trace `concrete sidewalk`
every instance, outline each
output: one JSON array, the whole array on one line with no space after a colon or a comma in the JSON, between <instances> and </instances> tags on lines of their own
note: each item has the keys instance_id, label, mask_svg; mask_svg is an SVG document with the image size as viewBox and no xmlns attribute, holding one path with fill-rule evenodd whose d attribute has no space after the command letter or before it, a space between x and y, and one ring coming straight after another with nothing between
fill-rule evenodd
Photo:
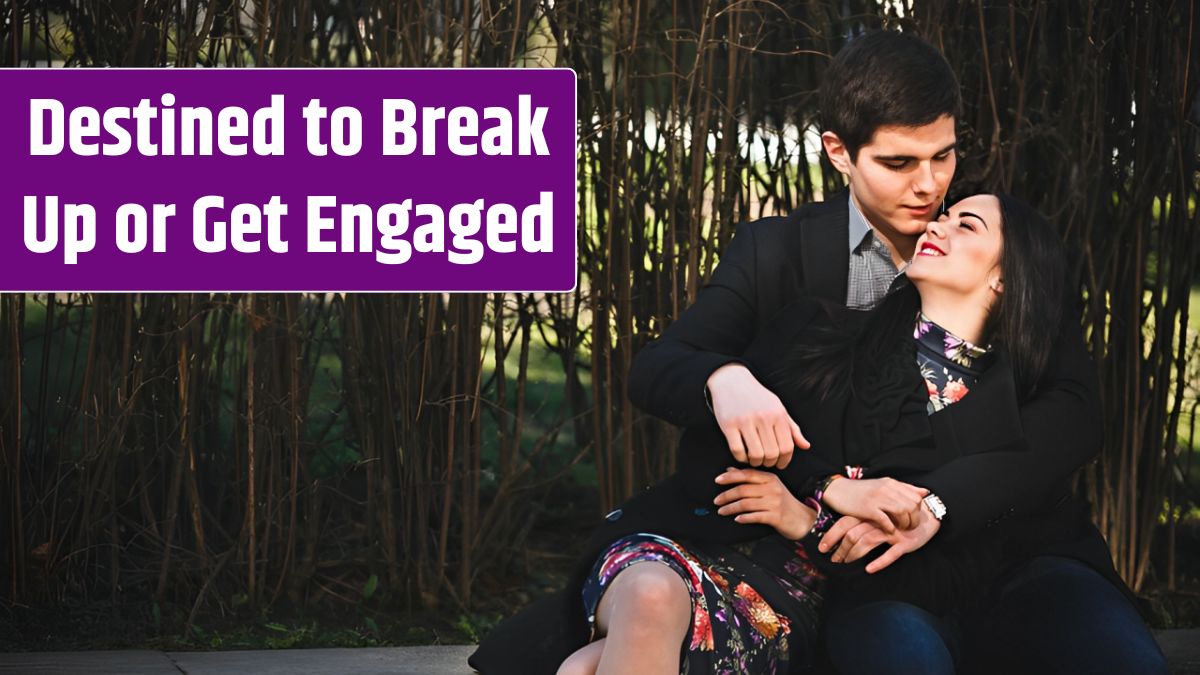
<instances>
[{"instance_id":1,"label":"concrete sidewalk","mask_svg":"<svg viewBox=\"0 0 1200 675\"><path fill-rule=\"evenodd\" d=\"M422 646L418 647L358 648L191 652L129 651L89 652L41 652L0 654L0 674L10 675L243 675L468 675L474 671L465 663L474 646Z\"/></svg>"},{"instance_id":2,"label":"concrete sidewalk","mask_svg":"<svg viewBox=\"0 0 1200 675\"><path fill-rule=\"evenodd\" d=\"M470 675L472 671L465 661L474 648L470 646L428 646L417 647L271 650L208 652L117 651L105 652L41 652L0 654L0 675L242 675ZM1156 636L1176 675L1200 675L1200 629L1157 631Z\"/></svg>"}]
</instances>

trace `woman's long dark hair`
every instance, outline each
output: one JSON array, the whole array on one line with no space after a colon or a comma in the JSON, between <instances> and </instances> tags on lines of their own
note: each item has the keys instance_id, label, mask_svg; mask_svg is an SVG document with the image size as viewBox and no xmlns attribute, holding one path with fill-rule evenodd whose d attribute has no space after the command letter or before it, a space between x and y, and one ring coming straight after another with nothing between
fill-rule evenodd
<instances>
[{"instance_id":1,"label":"woman's long dark hair","mask_svg":"<svg viewBox=\"0 0 1200 675\"><path fill-rule=\"evenodd\" d=\"M1047 220L1029 204L1011 195L997 192L1002 219L1002 247L1000 261L1004 289L990 311L984 332L984 342L1007 351L1020 397L1031 396L1046 369L1049 353L1060 328L1065 292L1065 257L1060 239ZM813 392L823 397L840 395L854 380L855 370L876 368L910 336L921 301L914 285L904 284L886 296L868 315L865 321L811 331L807 339L793 345L778 366L800 390Z\"/></svg>"},{"instance_id":2,"label":"woman's long dark hair","mask_svg":"<svg viewBox=\"0 0 1200 675\"><path fill-rule=\"evenodd\" d=\"M985 331L994 345L1005 348L1011 359L1019 395L1026 397L1032 394L1045 371L1054 339L1060 332L1064 305L1067 301L1065 280L1067 275L1065 254L1061 239L1047 220L1027 202L1007 194L997 193L1003 224L1003 246L1000 261L1004 284L1004 289L989 316Z\"/></svg>"}]
</instances>

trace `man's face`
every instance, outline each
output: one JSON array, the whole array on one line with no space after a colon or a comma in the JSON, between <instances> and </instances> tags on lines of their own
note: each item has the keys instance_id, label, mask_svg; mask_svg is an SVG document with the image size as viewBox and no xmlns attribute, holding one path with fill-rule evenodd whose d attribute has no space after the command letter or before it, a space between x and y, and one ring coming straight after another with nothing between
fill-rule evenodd
<instances>
[{"instance_id":1,"label":"man's face","mask_svg":"<svg viewBox=\"0 0 1200 675\"><path fill-rule=\"evenodd\" d=\"M916 127L880 127L869 142L860 148L856 160L851 162L848 151L831 131L823 135L826 149L834 166L848 177L852 192L860 209L869 222L890 240L908 238L913 240L925 231L926 224L935 219L956 167L956 139L954 118L947 115L927 125Z\"/></svg>"}]
</instances>

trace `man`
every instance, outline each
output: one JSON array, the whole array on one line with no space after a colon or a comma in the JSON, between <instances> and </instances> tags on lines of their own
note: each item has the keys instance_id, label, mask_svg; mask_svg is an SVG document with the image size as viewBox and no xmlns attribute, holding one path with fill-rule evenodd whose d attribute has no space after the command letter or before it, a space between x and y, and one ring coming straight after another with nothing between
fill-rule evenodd
<instances>
[{"instance_id":1,"label":"man","mask_svg":"<svg viewBox=\"0 0 1200 675\"><path fill-rule=\"evenodd\" d=\"M956 166L955 122L962 102L951 66L933 47L905 33L877 32L852 40L833 60L822 83L823 145L831 164L848 179L849 190L824 202L807 205L792 214L741 225L710 280L687 311L633 360L628 395L643 410L681 426L714 415L736 460L760 467L786 467L795 447L808 448L803 432L776 397L737 358L780 309L805 294L865 309L884 295L942 203ZM895 602L831 608L825 637L830 659L841 672L940 673L1017 654L1022 669L1035 665L1053 672L1130 672L1162 658L1129 601L1095 570L1067 557L1041 556L1005 581L988 625L935 616L913 606ZM1013 515L1036 514L1066 492L1070 474L1093 457L1101 445L1097 383L1079 331L1077 316L1069 311L1059 334L1038 394L1021 409L1021 423L1030 451L971 453L937 470L920 486L929 490L917 512L922 520L935 519L934 536L944 539L981 529ZM920 545L898 528L843 518L824 538L821 549L853 550L849 563L876 545L891 545L872 566L876 571ZM853 481L830 482L827 491L854 489ZM905 517L895 523L913 527Z\"/></svg>"}]
</instances>

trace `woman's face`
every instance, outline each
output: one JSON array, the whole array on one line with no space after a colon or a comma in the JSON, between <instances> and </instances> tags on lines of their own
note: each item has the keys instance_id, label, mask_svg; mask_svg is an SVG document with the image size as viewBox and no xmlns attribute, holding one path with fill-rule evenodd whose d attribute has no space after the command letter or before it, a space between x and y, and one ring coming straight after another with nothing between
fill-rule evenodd
<instances>
[{"instance_id":1,"label":"woman's face","mask_svg":"<svg viewBox=\"0 0 1200 675\"><path fill-rule=\"evenodd\" d=\"M992 296L1002 291L1000 260L1003 242L1001 216L999 200L993 195L977 195L958 201L944 214L928 225L925 233L917 240L915 257L906 269L907 276L922 290L930 288L960 293L965 297L977 295L981 297Z\"/></svg>"}]
</instances>

